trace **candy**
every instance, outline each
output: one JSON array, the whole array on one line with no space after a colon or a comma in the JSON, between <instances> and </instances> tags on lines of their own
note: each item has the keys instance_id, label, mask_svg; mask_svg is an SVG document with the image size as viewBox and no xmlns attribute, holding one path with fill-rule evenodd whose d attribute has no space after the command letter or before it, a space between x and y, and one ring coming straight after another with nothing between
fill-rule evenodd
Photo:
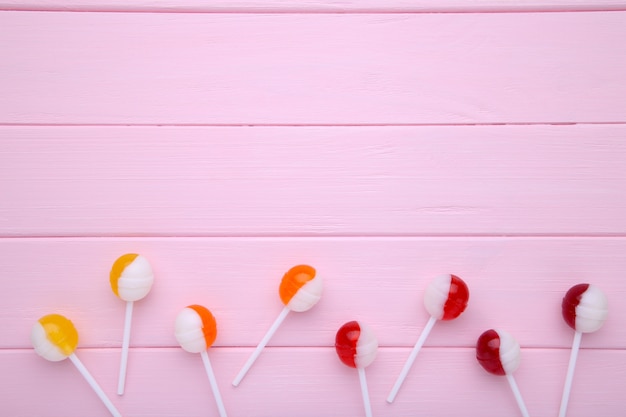
<instances>
[{"instance_id":1,"label":"candy","mask_svg":"<svg viewBox=\"0 0 626 417\"><path fill-rule=\"evenodd\" d=\"M430 317L405 363L403 368L387 398L387 402L392 403L397 395L428 335L432 329L437 320L451 320L456 318L466 309L469 298L469 290L466 284L462 279L455 275L445 274L436 277L427 287L424 294L424 305L430 316Z\"/></svg>"},{"instance_id":2,"label":"candy","mask_svg":"<svg viewBox=\"0 0 626 417\"><path fill-rule=\"evenodd\" d=\"M344 324L337 332L335 340L335 347L338 357L346 365L358 370L366 417L372 417L371 407L365 374L365 367L369 366L374 360L377 354L378 346L377 338L369 326L361 322L355 321L351 321Z\"/></svg>"},{"instance_id":3,"label":"candy","mask_svg":"<svg viewBox=\"0 0 626 417\"><path fill-rule=\"evenodd\" d=\"M579 284L572 287L565 295L562 302L562 311L563 317L567 324L577 332L586 333L594 332L598 330L603 326L608 314L608 301L604 293L598 287L588 284Z\"/></svg>"},{"instance_id":4,"label":"candy","mask_svg":"<svg viewBox=\"0 0 626 417\"><path fill-rule=\"evenodd\" d=\"M92 376L74 353L78 343L78 333L72 322L64 316L57 314L50 314L39 319L34 325L31 331L31 339L35 352L42 357L50 361L59 361L69 358L89 384L114 417L120 417L122 416Z\"/></svg>"},{"instance_id":5,"label":"candy","mask_svg":"<svg viewBox=\"0 0 626 417\"><path fill-rule=\"evenodd\" d=\"M178 315L175 322L175 336L181 347L186 351L192 353L200 353L217 405L219 413L221 417L226 417L226 411L218 388L217 381L210 362L207 350L215 341L217 334L216 320L210 311L206 308L200 305L190 305L182 310Z\"/></svg>"},{"instance_id":6,"label":"candy","mask_svg":"<svg viewBox=\"0 0 626 417\"><path fill-rule=\"evenodd\" d=\"M608 315L608 301L606 296L598 287L588 284L579 284L570 288L565 295L562 301L562 315L565 321L575 332L561 403L559 413L559 417L565 417L571 389L575 367L583 333L590 333L599 330L603 325Z\"/></svg>"},{"instance_id":7,"label":"candy","mask_svg":"<svg viewBox=\"0 0 626 417\"><path fill-rule=\"evenodd\" d=\"M313 267L306 265L297 265L290 269L283 277L279 289L279 295L284 307L279 315L235 378L232 383L234 386L238 386L242 380L271 338L290 311L299 312L303 312L309 310L320 300L322 292L323 286L321 278L317 276L316 271Z\"/></svg>"},{"instance_id":8,"label":"candy","mask_svg":"<svg viewBox=\"0 0 626 417\"><path fill-rule=\"evenodd\" d=\"M496 330L490 329L481 334L476 345L476 357L481 366L488 372L495 375L502 375L506 376L522 414L525 417L529 416L528 412L516 383L512 374L519 367L521 359L520 347L517 341L509 334L501 330Z\"/></svg>"},{"instance_id":9,"label":"candy","mask_svg":"<svg viewBox=\"0 0 626 417\"><path fill-rule=\"evenodd\" d=\"M118 384L118 395L123 395L125 388L125 383L132 317L133 303L145 297L151 289L154 279L152 268L146 258L140 255L134 254L125 254L118 258L113 265L110 274L110 281L111 287L115 295L127 302L126 309L123 339Z\"/></svg>"}]
</instances>

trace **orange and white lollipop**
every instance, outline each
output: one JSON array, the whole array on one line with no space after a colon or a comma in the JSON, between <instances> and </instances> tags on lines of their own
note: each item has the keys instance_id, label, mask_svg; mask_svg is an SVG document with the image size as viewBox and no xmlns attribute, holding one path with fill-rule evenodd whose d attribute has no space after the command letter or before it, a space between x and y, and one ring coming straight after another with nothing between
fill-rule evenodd
<instances>
[{"instance_id":1,"label":"orange and white lollipop","mask_svg":"<svg viewBox=\"0 0 626 417\"><path fill-rule=\"evenodd\" d=\"M150 264L146 258L137 254L125 254L118 258L114 263L110 272L110 281L111 287L115 295L126 302L126 310L120 366L117 395L123 395L125 388L125 383L130 336L132 317L133 303L145 297L149 292L152 286L154 279L153 271Z\"/></svg>"},{"instance_id":2,"label":"orange and white lollipop","mask_svg":"<svg viewBox=\"0 0 626 417\"><path fill-rule=\"evenodd\" d=\"M57 314L51 314L42 317L35 323L31 331L31 341L36 353L47 360L56 362L69 358L89 384L114 417L121 417L120 413L113 404L86 368L74 353L78 343L78 333L72 322L64 316Z\"/></svg>"},{"instance_id":3,"label":"orange and white lollipop","mask_svg":"<svg viewBox=\"0 0 626 417\"><path fill-rule=\"evenodd\" d=\"M217 405L220 416L225 417L227 416L214 373L208 356L207 349L212 345L216 338L217 334L216 320L210 311L206 308L200 305L190 305L182 310L177 316L175 324L175 336L181 347L186 351L192 353L200 353Z\"/></svg>"},{"instance_id":4,"label":"orange and white lollipop","mask_svg":"<svg viewBox=\"0 0 626 417\"><path fill-rule=\"evenodd\" d=\"M290 269L283 277L279 289L279 294L284 307L279 315L233 381L232 384L237 387L244 377L287 315L290 311L299 312L303 312L309 310L320 300L323 288L322 279L316 275L316 271L313 267L306 265L297 265Z\"/></svg>"}]
</instances>

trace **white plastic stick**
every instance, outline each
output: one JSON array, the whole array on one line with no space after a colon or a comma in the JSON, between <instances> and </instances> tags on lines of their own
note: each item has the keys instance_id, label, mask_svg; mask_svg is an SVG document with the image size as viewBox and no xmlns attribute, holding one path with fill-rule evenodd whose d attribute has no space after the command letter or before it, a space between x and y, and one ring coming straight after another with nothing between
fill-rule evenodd
<instances>
[{"instance_id":1,"label":"white plastic stick","mask_svg":"<svg viewBox=\"0 0 626 417\"><path fill-rule=\"evenodd\" d=\"M372 413L369 395L366 378L365 372L365 368L357 368L358 370L359 377L361 389L365 410L366 417L372 417Z\"/></svg>"},{"instance_id":2,"label":"white plastic stick","mask_svg":"<svg viewBox=\"0 0 626 417\"><path fill-rule=\"evenodd\" d=\"M565 417L568 403L570 395L572 382L579 349L581 344L582 332L576 331L575 334L571 351L569 363L563 392L561 402L559 413L559 417Z\"/></svg>"},{"instance_id":3,"label":"white plastic stick","mask_svg":"<svg viewBox=\"0 0 626 417\"><path fill-rule=\"evenodd\" d=\"M69 358L89 384L96 393L101 400L105 405L111 414L115 417L122 417L120 413L109 399L93 377L82 363L74 353L69 355Z\"/></svg>"},{"instance_id":4,"label":"white plastic stick","mask_svg":"<svg viewBox=\"0 0 626 417\"><path fill-rule=\"evenodd\" d=\"M120 367L119 374L117 394L119 395L123 395L125 390L125 383L127 366L128 354L130 339L132 317L133 307L133 301L128 301L126 307L125 319L124 328Z\"/></svg>"},{"instance_id":5,"label":"white plastic stick","mask_svg":"<svg viewBox=\"0 0 626 417\"><path fill-rule=\"evenodd\" d=\"M421 333L405 364L392 389L388 396L387 401L388 403L392 403L397 395L414 362L426 339L437 320L437 319L431 316Z\"/></svg>"},{"instance_id":6,"label":"white plastic stick","mask_svg":"<svg viewBox=\"0 0 626 417\"><path fill-rule=\"evenodd\" d=\"M204 365L205 369L207 373L211 387L218 409L220 417L227 417L226 411L220 393L217 383L209 358L208 354L205 350L200 352Z\"/></svg>"},{"instance_id":7,"label":"white plastic stick","mask_svg":"<svg viewBox=\"0 0 626 417\"><path fill-rule=\"evenodd\" d=\"M523 417L529 417L529 414L522 397L518 387L512 374L507 373L506 376L512 391L517 402Z\"/></svg>"},{"instance_id":8,"label":"white plastic stick","mask_svg":"<svg viewBox=\"0 0 626 417\"><path fill-rule=\"evenodd\" d=\"M232 383L233 386L237 387L251 367L280 325L284 320L289 312L290 311L288 307L284 307L279 315L267 332L255 350L249 358L235 378Z\"/></svg>"}]
</instances>

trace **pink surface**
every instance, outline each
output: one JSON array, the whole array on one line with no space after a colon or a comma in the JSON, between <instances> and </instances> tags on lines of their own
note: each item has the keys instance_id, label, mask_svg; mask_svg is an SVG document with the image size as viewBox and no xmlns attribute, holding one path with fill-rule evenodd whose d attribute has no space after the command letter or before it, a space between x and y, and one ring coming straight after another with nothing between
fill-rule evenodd
<instances>
[{"instance_id":1,"label":"pink surface","mask_svg":"<svg viewBox=\"0 0 626 417\"><path fill-rule=\"evenodd\" d=\"M626 10L626 0L529 0L514 2L507 0L416 0L242 0L214 0L209 2L201 0L22 0L0 0L0 9L14 10L95 11L152 11L175 12L220 12L253 13L269 12L332 13L350 12L354 13L377 12L387 13L392 12L463 12L526 11L555 11Z\"/></svg>"},{"instance_id":2,"label":"pink surface","mask_svg":"<svg viewBox=\"0 0 626 417\"><path fill-rule=\"evenodd\" d=\"M489 327L508 331L521 343L522 363L515 377L532 416L557 415L573 332L561 318L561 298L572 285L589 281L608 293L610 316L602 330L583 337L568 415L619 417L626 407L623 389L626 384L626 279L626 141L626 11L582 12L625 8L623 2L545 1L511 4L484 0L469 6L455 0L440 2L269 1L213 2L211 7L195 2L68 2L0 2L0 9L92 10L87 13L0 11L0 249L0 371L0 414L19 417L108 416L107 411L69 362L50 363L36 356L29 342L30 327L42 315L55 312L71 317L81 335L77 353L125 416L218 415L200 357L179 349L172 330L179 309L194 302L210 308L217 320L218 336L209 353L229 416L364 416L356 372L340 363L333 348L335 332L345 321L360 320L372 326L380 343L379 357L366 369L374 416L516 416L519 411L505 379L484 373L474 356L475 339ZM111 293L107 273L118 255L137 251L151 260L157 278L151 294L135 304L126 395L115 395L125 305ZM428 317L421 300L428 281L440 273L456 273L469 284L470 306L456 321L436 324L393 406L384 401ZM324 296L310 312L290 314L238 389L229 384L282 307L277 293L281 275L299 262L313 265L325 282ZM518 11L562 10L554 13L522 13ZM427 13L423 10L472 13Z\"/></svg>"},{"instance_id":3,"label":"pink surface","mask_svg":"<svg viewBox=\"0 0 626 417\"><path fill-rule=\"evenodd\" d=\"M626 122L626 42L621 42L626 24L626 12L434 14L264 14L72 13L0 12L0 35L6 44L0 81L0 123L17 124L284 124L388 124Z\"/></svg>"}]
</instances>

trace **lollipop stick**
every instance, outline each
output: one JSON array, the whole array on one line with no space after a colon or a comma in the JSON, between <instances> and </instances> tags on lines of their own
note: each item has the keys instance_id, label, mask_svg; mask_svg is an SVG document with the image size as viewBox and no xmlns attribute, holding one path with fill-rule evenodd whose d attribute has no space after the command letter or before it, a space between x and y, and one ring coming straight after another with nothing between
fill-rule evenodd
<instances>
[{"instance_id":1,"label":"lollipop stick","mask_svg":"<svg viewBox=\"0 0 626 417\"><path fill-rule=\"evenodd\" d=\"M506 377L509 383L519 407L523 416L524 417L529 417L529 414L522 397L518 387L512 374L506 373Z\"/></svg>"},{"instance_id":2,"label":"lollipop stick","mask_svg":"<svg viewBox=\"0 0 626 417\"><path fill-rule=\"evenodd\" d=\"M267 332L255 350L244 365L232 383L233 386L237 387L251 367L280 325L284 320L289 312L290 311L288 307L284 307L284 308L279 315Z\"/></svg>"},{"instance_id":3,"label":"lollipop stick","mask_svg":"<svg viewBox=\"0 0 626 417\"><path fill-rule=\"evenodd\" d=\"M69 358L89 384L96 393L101 400L105 405L111 414L115 417L122 417L120 413L109 399L93 377L82 363L74 353L69 355Z\"/></svg>"},{"instance_id":4,"label":"lollipop stick","mask_svg":"<svg viewBox=\"0 0 626 417\"><path fill-rule=\"evenodd\" d=\"M566 377L559 413L559 417L565 417L571 389L574 373L576 363L579 349L581 344L582 332L576 331L575 334L571 351L567 374Z\"/></svg>"},{"instance_id":5,"label":"lollipop stick","mask_svg":"<svg viewBox=\"0 0 626 417\"><path fill-rule=\"evenodd\" d=\"M130 339L132 317L133 305L133 301L128 301L126 307L125 322L124 327L123 342L122 346L120 368L119 373L118 386L117 395L123 395L125 390L125 384L127 364L128 354Z\"/></svg>"},{"instance_id":6,"label":"lollipop stick","mask_svg":"<svg viewBox=\"0 0 626 417\"><path fill-rule=\"evenodd\" d=\"M437 319L431 316L428 321L410 354L406 362L391 391L388 396L387 401L388 403L392 403L397 395L399 390L401 387L426 339L433 327Z\"/></svg>"},{"instance_id":7,"label":"lollipop stick","mask_svg":"<svg viewBox=\"0 0 626 417\"><path fill-rule=\"evenodd\" d=\"M361 389L365 410L366 417L372 417L372 413L369 395L366 378L365 372L365 368L357 368L359 376Z\"/></svg>"},{"instance_id":8,"label":"lollipop stick","mask_svg":"<svg viewBox=\"0 0 626 417\"><path fill-rule=\"evenodd\" d=\"M219 390L217 383L209 358L207 351L201 351L200 353L204 364L215 399L218 409L220 417L227 417L226 411Z\"/></svg>"}]
</instances>

